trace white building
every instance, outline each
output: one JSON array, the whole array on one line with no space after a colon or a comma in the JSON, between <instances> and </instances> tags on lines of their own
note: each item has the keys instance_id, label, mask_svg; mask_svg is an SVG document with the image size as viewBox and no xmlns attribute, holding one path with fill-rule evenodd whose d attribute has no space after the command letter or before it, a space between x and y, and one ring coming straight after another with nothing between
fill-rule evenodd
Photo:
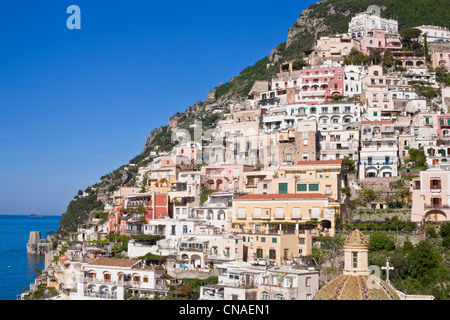
<instances>
[{"instance_id":1,"label":"white building","mask_svg":"<svg viewBox=\"0 0 450 320\"><path fill-rule=\"evenodd\" d=\"M307 117L308 120L317 120L319 131L336 130L344 130L348 128L352 128L357 125L353 124L360 121L361 110L360 103L356 102L343 102L341 103L325 103L309 107L309 113Z\"/></svg>"},{"instance_id":2,"label":"white building","mask_svg":"<svg viewBox=\"0 0 450 320\"><path fill-rule=\"evenodd\" d=\"M352 97L361 95L362 91L362 80L364 76L363 70L363 66L347 65L344 69L344 88L345 96Z\"/></svg>"},{"instance_id":3,"label":"white building","mask_svg":"<svg viewBox=\"0 0 450 320\"><path fill-rule=\"evenodd\" d=\"M363 121L361 124L361 146L360 155L359 178L360 180L373 177L386 177L397 176L398 162L398 144L396 134L394 130L394 124L389 121Z\"/></svg>"},{"instance_id":4,"label":"white building","mask_svg":"<svg viewBox=\"0 0 450 320\"><path fill-rule=\"evenodd\" d=\"M437 26L427 25L421 25L423 26L414 27L422 31L421 36L422 41L424 36L422 35L427 34L427 42L449 42L450 40L450 31L446 28Z\"/></svg>"},{"instance_id":5,"label":"white building","mask_svg":"<svg viewBox=\"0 0 450 320\"><path fill-rule=\"evenodd\" d=\"M263 264L259 265L252 264L245 262L235 262L225 263L219 267L219 279L217 285L201 287L200 300L311 300L318 293L318 272L316 271L293 269L287 266L279 267L275 266L267 267Z\"/></svg>"},{"instance_id":6,"label":"white building","mask_svg":"<svg viewBox=\"0 0 450 320\"><path fill-rule=\"evenodd\" d=\"M348 33L353 37L359 38L363 37L367 34L374 29L385 30L387 34L393 34L398 33L398 23L396 20L381 18L381 9L377 6L371 4L365 12L359 13L356 16L352 17L351 21L349 24Z\"/></svg>"},{"instance_id":7,"label":"white building","mask_svg":"<svg viewBox=\"0 0 450 320\"><path fill-rule=\"evenodd\" d=\"M136 293L152 292L165 293L159 290L156 279L167 272L161 267L148 267L142 260L134 259L127 259L105 258L102 257L84 265L77 276L77 291L71 295L71 300L106 300L110 299L117 300L124 300L127 289Z\"/></svg>"},{"instance_id":8,"label":"white building","mask_svg":"<svg viewBox=\"0 0 450 320\"><path fill-rule=\"evenodd\" d=\"M321 131L318 133L319 147L319 154L320 160L337 160L342 159L347 156L351 160L358 161L359 157L359 143L360 137L359 130L334 130L332 131Z\"/></svg>"}]
</instances>

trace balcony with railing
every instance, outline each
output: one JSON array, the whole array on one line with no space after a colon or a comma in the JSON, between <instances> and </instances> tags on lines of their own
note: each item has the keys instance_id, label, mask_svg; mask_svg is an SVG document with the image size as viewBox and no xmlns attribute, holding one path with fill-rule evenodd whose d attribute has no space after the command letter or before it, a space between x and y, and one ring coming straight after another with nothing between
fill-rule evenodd
<instances>
[{"instance_id":1,"label":"balcony with railing","mask_svg":"<svg viewBox=\"0 0 450 320\"><path fill-rule=\"evenodd\" d=\"M83 296L88 297L95 299L113 300L117 300L117 294L113 293L114 294L107 293L91 292L86 289L83 293Z\"/></svg>"},{"instance_id":2,"label":"balcony with railing","mask_svg":"<svg viewBox=\"0 0 450 320\"><path fill-rule=\"evenodd\" d=\"M426 204L424 205L424 209L450 209L450 206L448 204L434 203L429 203L431 204Z\"/></svg>"},{"instance_id":3,"label":"balcony with railing","mask_svg":"<svg viewBox=\"0 0 450 320\"><path fill-rule=\"evenodd\" d=\"M359 162L360 166L361 164L366 166L377 165L392 165L397 164L397 161L378 161L374 160L372 161L361 161Z\"/></svg>"}]
</instances>

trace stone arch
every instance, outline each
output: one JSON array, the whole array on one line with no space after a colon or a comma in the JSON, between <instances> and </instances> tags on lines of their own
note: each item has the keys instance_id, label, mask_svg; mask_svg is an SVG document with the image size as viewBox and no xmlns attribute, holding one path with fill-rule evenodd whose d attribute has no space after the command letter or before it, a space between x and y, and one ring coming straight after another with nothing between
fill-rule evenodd
<instances>
[{"instance_id":1,"label":"stone arch","mask_svg":"<svg viewBox=\"0 0 450 320\"><path fill-rule=\"evenodd\" d=\"M268 292L264 291L263 291L260 296L260 299L263 300L270 300L270 294Z\"/></svg>"},{"instance_id":2,"label":"stone arch","mask_svg":"<svg viewBox=\"0 0 450 320\"><path fill-rule=\"evenodd\" d=\"M330 220L326 219L324 221L323 219L320 223L321 227L324 229L330 229L332 226L332 222Z\"/></svg>"},{"instance_id":3,"label":"stone arch","mask_svg":"<svg viewBox=\"0 0 450 320\"><path fill-rule=\"evenodd\" d=\"M318 120L318 123L321 124L329 123L329 117L327 116L320 116Z\"/></svg>"},{"instance_id":4,"label":"stone arch","mask_svg":"<svg viewBox=\"0 0 450 320\"><path fill-rule=\"evenodd\" d=\"M376 177L378 176L378 172L376 167L374 166L368 166L365 170L365 177Z\"/></svg>"},{"instance_id":5,"label":"stone arch","mask_svg":"<svg viewBox=\"0 0 450 320\"><path fill-rule=\"evenodd\" d=\"M217 219L220 220L225 220L226 218L225 211L222 209L221 208L218 212L218 214Z\"/></svg>"},{"instance_id":6,"label":"stone arch","mask_svg":"<svg viewBox=\"0 0 450 320\"><path fill-rule=\"evenodd\" d=\"M448 218L446 213L441 210L437 210L435 209L428 211L425 215L425 220L432 221L448 221Z\"/></svg>"},{"instance_id":7,"label":"stone arch","mask_svg":"<svg viewBox=\"0 0 450 320\"><path fill-rule=\"evenodd\" d=\"M391 166L383 166L379 169L380 175L380 176L384 177L388 176L392 176L393 172L393 171ZM387 174L389 175L386 175Z\"/></svg>"},{"instance_id":8,"label":"stone arch","mask_svg":"<svg viewBox=\"0 0 450 320\"><path fill-rule=\"evenodd\" d=\"M340 121L340 116L336 115L335 115L331 117L330 122L333 123L339 123Z\"/></svg>"},{"instance_id":9,"label":"stone arch","mask_svg":"<svg viewBox=\"0 0 450 320\"><path fill-rule=\"evenodd\" d=\"M214 188L214 184L215 186L214 180L211 180L211 179L206 182L207 187L209 190L213 190Z\"/></svg>"},{"instance_id":10,"label":"stone arch","mask_svg":"<svg viewBox=\"0 0 450 320\"><path fill-rule=\"evenodd\" d=\"M352 116L347 116L349 115L345 116L344 115L343 122L344 123L348 123L352 122L352 118L353 120Z\"/></svg>"},{"instance_id":11,"label":"stone arch","mask_svg":"<svg viewBox=\"0 0 450 320\"><path fill-rule=\"evenodd\" d=\"M283 294L279 293L277 295L276 293L275 300L285 300L285 298Z\"/></svg>"},{"instance_id":12,"label":"stone arch","mask_svg":"<svg viewBox=\"0 0 450 320\"><path fill-rule=\"evenodd\" d=\"M189 258L188 254L185 253L181 255L181 259L184 260L188 260Z\"/></svg>"},{"instance_id":13,"label":"stone arch","mask_svg":"<svg viewBox=\"0 0 450 320\"><path fill-rule=\"evenodd\" d=\"M98 290L98 293L102 295L110 295L110 288L106 285L101 285Z\"/></svg>"},{"instance_id":14,"label":"stone arch","mask_svg":"<svg viewBox=\"0 0 450 320\"><path fill-rule=\"evenodd\" d=\"M202 257L200 255L196 254L192 254L190 257L190 262L195 265L202 265Z\"/></svg>"},{"instance_id":15,"label":"stone arch","mask_svg":"<svg viewBox=\"0 0 450 320\"><path fill-rule=\"evenodd\" d=\"M86 291L90 294L97 293L97 289L98 290L96 285L94 284L88 284L86 287Z\"/></svg>"}]
</instances>

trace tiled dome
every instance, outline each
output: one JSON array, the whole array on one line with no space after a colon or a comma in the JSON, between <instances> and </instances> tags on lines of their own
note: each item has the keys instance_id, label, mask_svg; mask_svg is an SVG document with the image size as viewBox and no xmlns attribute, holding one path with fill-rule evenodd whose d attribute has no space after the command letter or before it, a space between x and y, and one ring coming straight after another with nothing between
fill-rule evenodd
<instances>
[{"instance_id":1,"label":"tiled dome","mask_svg":"<svg viewBox=\"0 0 450 320\"><path fill-rule=\"evenodd\" d=\"M369 246L369 241L360 230L356 229L345 239L344 245L355 246Z\"/></svg>"},{"instance_id":2,"label":"tiled dome","mask_svg":"<svg viewBox=\"0 0 450 320\"><path fill-rule=\"evenodd\" d=\"M341 275L331 281L320 290L314 298L314 300L400 300L400 298L392 287L384 281L379 278L374 276L364 275L352 276L354 275Z\"/></svg>"},{"instance_id":3,"label":"tiled dome","mask_svg":"<svg viewBox=\"0 0 450 320\"><path fill-rule=\"evenodd\" d=\"M320 290L314 298L314 300L400 300L400 299L394 288L378 277L371 275L367 267L367 261L360 267L353 266L353 253L362 254L366 254L369 249L369 239L361 233L357 228L347 237L344 243L344 254L346 254L346 266L343 274L337 277L324 286Z\"/></svg>"}]
</instances>

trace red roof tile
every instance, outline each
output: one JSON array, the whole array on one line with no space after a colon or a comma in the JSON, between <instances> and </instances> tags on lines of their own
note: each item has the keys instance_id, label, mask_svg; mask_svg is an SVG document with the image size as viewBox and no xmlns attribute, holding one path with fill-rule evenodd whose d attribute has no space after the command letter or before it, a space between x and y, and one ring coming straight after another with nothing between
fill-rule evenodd
<instances>
[{"instance_id":1,"label":"red roof tile","mask_svg":"<svg viewBox=\"0 0 450 320\"><path fill-rule=\"evenodd\" d=\"M128 259L110 258L100 257L89 263L88 264L88 265L107 266L127 267L131 267L140 261L141 260L135 259Z\"/></svg>"}]
</instances>

